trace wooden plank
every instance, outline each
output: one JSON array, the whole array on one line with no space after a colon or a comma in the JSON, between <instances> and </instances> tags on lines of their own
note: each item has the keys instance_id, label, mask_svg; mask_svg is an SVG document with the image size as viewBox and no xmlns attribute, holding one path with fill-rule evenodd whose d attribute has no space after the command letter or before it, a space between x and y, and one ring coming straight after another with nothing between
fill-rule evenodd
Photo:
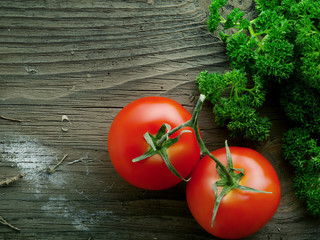
<instances>
[{"instance_id":1,"label":"wooden plank","mask_svg":"<svg viewBox=\"0 0 320 240\"><path fill-rule=\"evenodd\" d=\"M162 191L148 191L135 188L124 181L113 168L108 155L107 142L108 129L117 113L128 103L142 96L157 95L169 97L179 102L191 112L199 93L194 82L199 72L203 70L224 72L229 69L223 44L205 28L210 0L127 0L104 1L100 0L36 1L1 0L0 8L0 115L9 118L23 120L20 122L0 118L0 181L21 173L25 176L10 187L0 189L0 216L21 230L16 231L0 224L0 239L182 239L214 239L200 227L192 217L185 200L185 184L181 183L174 188ZM228 138L227 132L215 124L210 104L206 102L200 117L200 124L204 140L210 149L216 149L223 146L224 139L228 139L230 143L256 148L268 158L278 172L282 186L282 201L274 218L262 229L247 239L320 239L319 221L308 216L302 203L295 198L292 187L292 172L288 164L281 159L281 136L287 125L275 96L270 96L262 112L271 118L273 125L270 141L260 145ZM229 1L231 5L240 7L251 17L254 13L253 0L240 1ZM67 154L66 158L53 174L46 174L42 170L58 163Z\"/></svg>"}]
</instances>

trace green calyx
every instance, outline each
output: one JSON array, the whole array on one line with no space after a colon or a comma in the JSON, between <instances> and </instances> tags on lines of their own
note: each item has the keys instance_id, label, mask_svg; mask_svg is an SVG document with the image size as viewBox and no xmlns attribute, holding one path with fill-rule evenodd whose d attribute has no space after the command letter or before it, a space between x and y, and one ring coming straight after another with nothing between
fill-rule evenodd
<instances>
[{"instance_id":1,"label":"green calyx","mask_svg":"<svg viewBox=\"0 0 320 240\"><path fill-rule=\"evenodd\" d=\"M212 187L215 194L215 202L213 212L211 227L213 227L214 222L218 209L218 208L223 197L233 189L237 189L247 191L262 193L266 193L271 194L271 192L262 191L260 190L241 185L239 183L241 179L244 175L244 170L242 169L234 168L233 165L231 153L227 143L227 141L225 141L225 145L227 156L227 168L221 169L221 165L217 165L217 170L221 179L215 182ZM218 194L218 187L222 187L222 191Z\"/></svg>"},{"instance_id":2,"label":"green calyx","mask_svg":"<svg viewBox=\"0 0 320 240\"><path fill-rule=\"evenodd\" d=\"M174 138L169 138L169 134L172 127L168 124L164 123L160 128L156 135L153 135L148 132L144 134L144 137L149 146L148 150L142 155L138 157L133 159L132 162L137 162L145 159L154 155L158 154L161 156L169 170L176 176L185 181L188 181L188 179L183 178L179 173L174 167L170 161L169 157L167 153L168 148L179 141L180 138L183 133L192 132L188 130L182 130L178 136Z\"/></svg>"},{"instance_id":3,"label":"green calyx","mask_svg":"<svg viewBox=\"0 0 320 240\"><path fill-rule=\"evenodd\" d=\"M168 148L178 142L182 134L193 132L189 130L182 130L178 136L174 138L170 138L171 135L185 127L191 127L193 130L202 154L207 155L216 163L216 168L221 178L212 185L215 196L215 200L211 225L213 228L214 221L217 214L220 203L223 197L231 191L231 190L236 189L247 191L262 193L272 193L251 188L246 186L240 185L240 180L245 174L243 169L238 169L233 167L233 164L230 150L226 140L225 145L227 156L227 167L224 166L206 147L201 137L198 125L198 118L203 104L206 98L202 93L200 96L196 105L192 116L190 120L172 129L170 125L165 123L162 125L156 135L153 135L148 132L144 134L144 137L149 146L148 150L145 153L138 157L133 159L132 162L139 162L157 154L159 154L163 159L168 168L173 174L186 182L190 180L182 177L172 164L167 153ZM222 187L221 193L218 192L218 187Z\"/></svg>"}]
</instances>

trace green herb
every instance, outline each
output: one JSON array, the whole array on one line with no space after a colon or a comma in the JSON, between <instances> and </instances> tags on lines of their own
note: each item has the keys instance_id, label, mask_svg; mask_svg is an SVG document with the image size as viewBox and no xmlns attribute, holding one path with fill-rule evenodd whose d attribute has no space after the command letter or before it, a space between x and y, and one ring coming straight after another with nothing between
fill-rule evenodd
<instances>
[{"instance_id":1,"label":"green herb","mask_svg":"<svg viewBox=\"0 0 320 240\"><path fill-rule=\"evenodd\" d=\"M208 21L208 27L209 31L214 32L218 27L220 23L223 27L220 33L220 37L226 45L227 54L232 68L240 70L224 74L201 72L197 80L200 92L206 95L211 95L206 97L214 104L214 111L217 123L221 126L226 126L230 131L230 135L234 137L243 136L248 139L253 140L262 141L268 138L270 130L271 124L267 117L262 117L258 115L258 110L265 100L265 90L269 80L280 82L284 79L288 79L294 69L293 54L294 56L294 46L289 40L292 33L292 25L284 16L280 16L276 11L269 10L264 12L261 12L257 18L250 21L244 18L244 13L236 8L224 19L218 10L226 4L227 0L219 0L211 2L210 11L210 15ZM230 97L225 97L220 93L231 89ZM231 28L236 31L232 35L226 32ZM246 74L249 74L253 81L249 81ZM251 84L255 85L252 88L247 86Z\"/></svg>"},{"instance_id":2,"label":"green herb","mask_svg":"<svg viewBox=\"0 0 320 240\"><path fill-rule=\"evenodd\" d=\"M293 79L292 77L293 82L288 82L282 89L281 105L282 105L288 118L292 121L294 125L302 127L315 134L319 136L320 132L320 92L315 88L308 86L307 83L299 81L299 79ZM318 85L320 88L320 81Z\"/></svg>"},{"instance_id":3,"label":"green herb","mask_svg":"<svg viewBox=\"0 0 320 240\"><path fill-rule=\"evenodd\" d=\"M295 176L293 184L295 189L296 195L300 198L305 200L307 204L307 208L310 214L316 215L320 215L320 148L317 143L317 139L306 129L297 127L291 129L286 133L284 137L283 154L286 159L288 159L294 168Z\"/></svg>"},{"instance_id":4,"label":"green herb","mask_svg":"<svg viewBox=\"0 0 320 240\"><path fill-rule=\"evenodd\" d=\"M210 15L208 21L208 31L214 32L221 27L220 38L226 45L226 52L231 66L234 70L225 74L201 72L197 80L199 89L214 105L214 111L217 124L228 127L231 136L242 136L249 139L261 141L268 137L271 125L267 118L259 116L258 111L263 104L270 85L278 87L281 93L281 103L288 118L292 123L293 128L284 137L283 153L285 158L295 167L296 177L294 181L297 196L306 200L309 212L314 215L320 215L320 170L318 141L320 134L320 14L320 0L256 0L257 17L251 20L245 19L243 12L236 8L231 11L225 18L220 14L220 8L227 4L227 0L213 0L210 9Z\"/></svg>"},{"instance_id":5,"label":"green herb","mask_svg":"<svg viewBox=\"0 0 320 240\"><path fill-rule=\"evenodd\" d=\"M256 109L262 105L265 97L265 93L261 79L256 76L253 78L254 86L248 89L248 80L244 71L234 69L233 71L224 74L216 73L209 73L206 71L200 73L197 81L200 92L206 96L214 105L215 121L221 126L226 126L230 131L231 136L235 137L240 136L259 141L265 140L269 136L270 122L267 117L260 117L256 111ZM228 91L228 95L224 94Z\"/></svg>"},{"instance_id":6,"label":"green herb","mask_svg":"<svg viewBox=\"0 0 320 240\"><path fill-rule=\"evenodd\" d=\"M244 69L247 73L254 74L258 74L265 79L271 79L279 81L289 78L294 69L293 55L294 53L294 46L291 40L294 24L285 17L274 10L267 10L260 13L257 18L250 21L244 18L244 13L237 8L233 9L226 19L223 18L217 9L217 6L221 6L226 0L217 0L212 3L214 7L209 8L211 13L208 22L208 27L209 31L214 32L218 26L217 21L219 20L223 28L220 32L221 40L226 43L226 48L230 63L233 68L240 69ZM227 30L231 28L237 32L228 35Z\"/></svg>"}]
</instances>

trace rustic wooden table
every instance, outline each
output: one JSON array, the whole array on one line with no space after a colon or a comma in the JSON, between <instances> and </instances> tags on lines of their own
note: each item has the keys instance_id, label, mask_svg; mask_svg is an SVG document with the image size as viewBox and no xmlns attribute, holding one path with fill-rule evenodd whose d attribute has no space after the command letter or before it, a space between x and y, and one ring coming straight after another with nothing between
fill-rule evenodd
<instances>
[{"instance_id":1,"label":"rustic wooden table","mask_svg":"<svg viewBox=\"0 0 320 240\"><path fill-rule=\"evenodd\" d=\"M199 94L194 81L201 70L216 71L225 71L229 69L223 44L205 28L210 0L70 0L66 1L26 0L1 0L0 5L0 159L0 181L24 173L23 178L6 188L0 188L0 239L94 239L193 240L215 239L199 226L189 212L185 197L185 184L181 183L172 189L161 191L148 191L139 189L126 183L113 168L108 155L107 142L108 130L114 117L128 103L143 96L158 95L169 97L179 102L191 112ZM226 138L231 145L251 146L266 156L278 172L282 187L282 199L278 211L267 225L248 239L320 239L320 221L307 215L303 203L296 199L292 187L292 170L281 157L281 136L286 127L286 122L275 96L268 95L267 102L262 112L270 117L273 125L270 140L260 145L228 138L226 130L215 125L210 103L206 103L200 117L200 124L204 141L213 150L222 147ZM230 5L244 9L249 16L255 13L252 0L240 1L229 1ZM41 171L47 167L53 168L62 158L66 157L53 174L46 174ZM13 226L4 226L5 221Z\"/></svg>"}]
</instances>

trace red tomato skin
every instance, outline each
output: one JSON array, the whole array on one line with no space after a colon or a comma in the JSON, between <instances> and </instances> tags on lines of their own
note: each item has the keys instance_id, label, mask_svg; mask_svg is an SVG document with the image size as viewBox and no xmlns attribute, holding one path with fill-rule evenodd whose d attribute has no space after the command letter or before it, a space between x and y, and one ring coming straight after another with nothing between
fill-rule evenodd
<instances>
[{"instance_id":1,"label":"red tomato skin","mask_svg":"<svg viewBox=\"0 0 320 240\"><path fill-rule=\"evenodd\" d=\"M160 190L169 188L181 182L181 179L175 176L167 167L163 160L158 154L139 162L133 163L132 160L146 152L148 148L146 141L143 136L147 132L155 135L163 123L169 124L172 129L191 119L191 114L181 105L175 101L168 98L154 96L156 97L146 97L135 100L126 106L117 114L110 128L108 138L108 149L110 158L113 165L117 172L129 183L140 188L151 190ZM190 133L183 133L178 142L171 146L168 150L169 159L181 176L185 178L192 172L200 158L200 149L193 131ZM173 137L178 136L181 130L171 136ZM193 130L190 128L184 128L184 129Z\"/></svg>"},{"instance_id":2,"label":"red tomato skin","mask_svg":"<svg viewBox=\"0 0 320 240\"><path fill-rule=\"evenodd\" d=\"M220 178L217 171L215 162L207 156L201 159L199 163L191 175L191 180L187 183L186 195L189 208L192 214L199 224L209 233L217 237L227 239L240 239L255 233L269 221L275 213L279 205L281 196L281 191L280 182L277 173L267 159L253 149L238 147L230 147L234 168L240 168L244 169L244 177L240 180L240 184L246 186L265 191L272 192L271 194L250 192L236 189L232 190L222 198L213 227L211 225L215 197L212 185ZM226 166L227 160L225 148L221 148L211 153L222 162Z\"/></svg>"}]
</instances>

